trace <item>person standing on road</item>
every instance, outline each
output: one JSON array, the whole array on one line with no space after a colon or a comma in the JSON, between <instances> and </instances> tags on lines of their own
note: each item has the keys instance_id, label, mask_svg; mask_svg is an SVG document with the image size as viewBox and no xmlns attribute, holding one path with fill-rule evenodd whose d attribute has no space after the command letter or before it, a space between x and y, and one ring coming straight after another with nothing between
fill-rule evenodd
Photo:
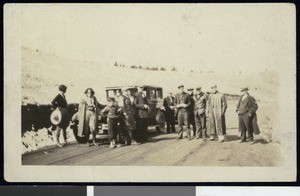
<instances>
[{"instance_id":1,"label":"person standing on road","mask_svg":"<svg viewBox=\"0 0 300 196\"><path fill-rule=\"evenodd\" d=\"M89 135L91 132L94 146L99 146L99 145L96 141L96 135L98 128L98 117L99 109L102 105L99 103L94 95L95 93L93 89L91 88L87 88L84 93L85 93L85 97L80 101L78 108L78 117L79 121L78 128L78 136L82 137L84 135ZM88 148L90 146L89 139L87 143Z\"/></svg>"},{"instance_id":2,"label":"person standing on road","mask_svg":"<svg viewBox=\"0 0 300 196\"><path fill-rule=\"evenodd\" d=\"M182 139L183 135L184 127L188 125L188 115L187 110L190 104L190 97L184 90L184 85L177 86L180 91L180 93L176 94L174 101L175 107L177 108L178 116L178 123L179 127L177 140L178 139ZM187 134L189 139L191 139L190 130L188 130Z\"/></svg>"},{"instance_id":3,"label":"person standing on road","mask_svg":"<svg viewBox=\"0 0 300 196\"><path fill-rule=\"evenodd\" d=\"M136 130L136 122L135 118L136 114L136 109L134 103L135 96L131 95L131 92L129 88L124 88L123 90L125 95L123 111L122 118L123 116L123 121L125 122L126 138L125 144L130 145L135 145L140 144L134 140L134 134Z\"/></svg>"},{"instance_id":4,"label":"person standing on road","mask_svg":"<svg viewBox=\"0 0 300 196\"><path fill-rule=\"evenodd\" d=\"M121 142L122 138L127 138L128 137L128 133L126 129L126 120L123 114L123 112L122 111L118 119L119 126L118 124L117 138L117 141L120 142ZM122 109L120 110L124 111L124 108L126 97L123 93L121 89L117 91L116 102L117 100L118 106Z\"/></svg>"},{"instance_id":5,"label":"person standing on road","mask_svg":"<svg viewBox=\"0 0 300 196\"><path fill-rule=\"evenodd\" d=\"M190 104L188 108L188 123L187 128L190 130L191 134L191 138L192 137L196 138L196 130L195 119L194 112L195 102L193 98L194 94L193 91L195 90L192 88L191 88L187 89L187 90L190 97ZM191 127L191 126L193 127L193 131L191 132Z\"/></svg>"},{"instance_id":6,"label":"person standing on road","mask_svg":"<svg viewBox=\"0 0 300 196\"><path fill-rule=\"evenodd\" d=\"M246 133L248 130L248 133L250 144L254 144L254 138L253 133L258 134L259 134L259 129L257 123L257 117L256 112L258 108L258 106L254 97L250 96L248 92L249 88L243 88L241 89L242 95L237 105L236 111L238 114L239 130L241 133L241 143L246 142Z\"/></svg>"},{"instance_id":7,"label":"person standing on road","mask_svg":"<svg viewBox=\"0 0 300 196\"><path fill-rule=\"evenodd\" d=\"M146 94L143 91L144 86L139 86L138 88L138 92L136 93L135 102L135 106L137 109L137 139L141 141L141 142L145 142L147 141L148 133L148 110L149 108Z\"/></svg>"},{"instance_id":8,"label":"person standing on road","mask_svg":"<svg viewBox=\"0 0 300 196\"><path fill-rule=\"evenodd\" d=\"M165 109L165 114L167 125L167 133L171 133L169 132L175 133L175 112L174 97L172 95L172 91L171 93L170 91L168 96L164 98L163 105Z\"/></svg>"},{"instance_id":9,"label":"person standing on road","mask_svg":"<svg viewBox=\"0 0 300 196\"><path fill-rule=\"evenodd\" d=\"M227 108L227 104L226 99L224 95L218 92L217 87L217 85L211 86L212 92L209 96L207 104L207 113L209 121L210 135L210 140L214 140L217 135L219 142L224 142L226 133L225 114Z\"/></svg>"},{"instance_id":10,"label":"person standing on road","mask_svg":"<svg viewBox=\"0 0 300 196\"><path fill-rule=\"evenodd\" d=\"M113 98L108 98L109 105L102 109L100 113L101 113L102 116L105 115L107 116L107 121L108 129L110 144L110 148L114 148L117 147L117 143L116 138L117 140L117 136L118 126L117 128L119 116L121 109L118 105L118 102Z\"/></svg>"},{"instance_id":11,"label":"person standing on road","mask_svg":"<svg viewBox=\"0 0 300 196\"><path fill-rule=\"evenodd\" d=\"M207 135L206 132L206 113L205 115L206 109L206 104L207 100L206 95L202 92L201 87L196 88L196 89L194 97L193 97L195 102L194 111L195 122L197 129L197 135L196 139L202 138L202 140L206 140Z\"/></svg>"},{"instance_id":12,"label":"person standing on road","mask_svg":"<svg viewBox=\"0 0 300 196\"><path fill-rule=\"evenodd\" d=\"M62 120L57 126L56 124L55 137L57 146L62 147L63 147L63 145L67 145L67 137L66 130L69 125L69 122L70 118L68 112L68 104L66 100L65 94L67 90L67 88L64 84L60 85L58 89L59 91L58 95L55 97L51 103L54 109L59 109L63 117L62 116ZM60 134L61 130L63 134L64 143L62 144L59 142Z\"/></svg>"}]
</instances>

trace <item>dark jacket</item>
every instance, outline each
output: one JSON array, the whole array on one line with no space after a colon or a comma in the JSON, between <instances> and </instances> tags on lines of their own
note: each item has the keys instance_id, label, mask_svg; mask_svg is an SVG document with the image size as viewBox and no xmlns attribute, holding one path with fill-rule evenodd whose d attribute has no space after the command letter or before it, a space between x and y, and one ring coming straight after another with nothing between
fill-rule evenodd
<instances>
[{"instance_id":1,"label":"dark jacket","mask_svg":"<svg viewBox=\"0 0 300 196\"><path fill-rule=\"evenodd\" d=\"M137 114L139 118L148 118L148 109L146 109L145 110L144 105L148 105L147 97L146 96L144 97L142 96L142 92L137 92L136 95L135 102L135 106L137 109Z\"/></svg>"},{"instance_id":2,"label":"dark jacket","mask_svg":"<svg viewBox=\"0 0 300 196\"><path fill-rule=\"evenodd\" d=\"M191 103L189 94L188 94L184 92L183 93L179 93L175 95L174 103L178 110L178 112L187 112L187 110L189 107ZM185 104L188 106L184 107L177 107L178 104Z\"/></svg>"},{"instance_id":3,"label":"dark jacket","mask_svg":"<svg viewBox=\"0 0 300 196\"><path fill-rule=\"evenodd\" d=\"M207 99L205 94L202 91L199 95L199 97L196 96L196 94L193 98L195 102L194 109L194 114L197 115L201 115L205 114L206 110L206 103Z\"/></svg>"},{"instance_id":4,"label":"dark jacket","mask_svg":"<svg viewBox=\"0 0 300 196\"><path fill-rule=\"evenodd\" d=\"M55 110L57 107L66 108L67 110L68 106L66 99L60 94L59 94L53 99L52 104L52 105L54 108Z\"/></svg>"},{"instance_id":5,"label":"dark jacket","mask_svg":"<svg viewBox=\"0 0 300 196\"><path fill-rule=\"evenodd\" d=\"M255 99L251 96L248 93L248 95L243 101L242 99L243 95L240 99L237 105L237 108L236 109L239 113L240 114L248 113L252 115L253 116L256 112L258 108L258 106Z\"/></svg>"},{"instance_id":6,"label":"dark jacket","mask_svg":"<svg viewBox=\"0 0 300 196\"><path fill-rule=\"evenodd\" d=\"M237 105L236 111L238 111L240 116L241 115L247 113L251 115L251 117L249 116L251 122L250 126L252 130L253 129L254 134L259 134L260 132L257 121L257 117L256 112L258 108L258 106L254 97L253 97L248 94L248 95L243 101L242 99L243 95L240 99Z\"/></svg>"},{"instance_id":7,"label":"dark jacket","mask_svg":"<svg viewBox=\"0 0 300 196\"><path fill-rule=\"evenodd\" d=\"M130 97L125 96L127 97L124 99L124 107L123 112L126 113L128 114L126 115L131 115L135 116L136 112L135 102L134 104L135 97L133 97L133 101L130 100Z\"/></svg>"},{"instance_id":8,"label":"dark jacket","mask_svg":"<svg viewBox=\"0 0 300 196\"><path fill-rule=\"evenodd\" d=\"M165 107L167 113L171 113L175 111L169 107L171 106L174 106L174 97L173 97L167 96L169 97L165 97L163 102L163 106Z\"/></svg>"}]
</instances>

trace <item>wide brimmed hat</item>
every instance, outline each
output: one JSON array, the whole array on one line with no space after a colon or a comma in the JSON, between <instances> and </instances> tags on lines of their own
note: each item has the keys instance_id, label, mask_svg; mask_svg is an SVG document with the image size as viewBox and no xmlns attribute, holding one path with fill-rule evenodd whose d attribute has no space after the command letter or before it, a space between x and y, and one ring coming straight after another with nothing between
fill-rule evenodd
<instances>
[{"instance_id":1,"label":"wide brimmed hat","mask_svg":"<svg viewBox=\"0 0 300 196\"><path fill-rule=\"evenodd\" d=\"M58 109L56 109L51 113L50 118L52 124L57 125L61 122L62 118L62 114L60 110Z\"/></svg>"},{"instance_id":2,"label":"wide brimmed hat","mask_svg":"<svg viewBox=\"0 0 300 196\"><path fill-rule=\"evenodd\" d=\"M69 122L69 117L68 110L64 108L57 108L54 110L53 111L50 116L50 120L53 125L57 125L65 127L66 126L68 126Z\"/></svg>"},{"instance_id":3,"label":"wide brimmed hat","mask_svg":"<svg viewBox=\"0 0 300 196\"><path fill-rule=\"evenodd\" d=\"M183 88L185 86L183 85L179 85L178 88L179 90L179 88Z\"/></svg>"},{"instance_id":4,"label":"wide brimmed hat","mask_svg":"<svg viewBox=\"0 0 300 196\"><path fill-rule=\"evenodd\" d=\"M202 88L201 87L197 87L196 90L201 90Z\"/></svg>"},{"instance_id":5,"label":"wide brimmed hat","mask_svg":"<svg viewBox=\"0 0 300 196\"><path fill-rule=\"evenodd\" d=\"M195 89L193 88L188 88L187 91L193 91Z\"/></svg>"},{"instance_id":6,"label":"wide brimmed hat","mask_svg":"<svg viewBox=\"0 0 300 196\"><path fill-rule=\"evenodd\" d=\"M243 87L245 88L241 88L241 92L246 91L250 90L249 89L248 87Z\"/></svg>"}]
</instances>

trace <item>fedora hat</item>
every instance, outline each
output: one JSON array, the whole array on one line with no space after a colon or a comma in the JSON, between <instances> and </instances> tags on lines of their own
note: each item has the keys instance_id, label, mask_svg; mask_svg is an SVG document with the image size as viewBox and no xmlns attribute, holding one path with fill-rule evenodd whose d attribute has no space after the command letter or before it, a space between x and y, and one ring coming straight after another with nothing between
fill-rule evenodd
<instances>
[{"instance_id":1,"label":"fedora hat","mask_svg":"<svg viewBox=\"0 0 300 196\"><path fill-rule=\"evenodd\" d=\"M183 85L179 85L178 88L179 90L179 88L183 88L185 86Z\"/></svg>"},{"instance_id":2,"label":"fedora hat","mask_svg":"<svg viewBox=\"0 0 300 196\"><path fill-rule=\"evenodd\" d=\"M241 92L246 91L250 90L249 89L248 87L243 87L245 88L241 88Z\"/></svg>"}]
</instances>

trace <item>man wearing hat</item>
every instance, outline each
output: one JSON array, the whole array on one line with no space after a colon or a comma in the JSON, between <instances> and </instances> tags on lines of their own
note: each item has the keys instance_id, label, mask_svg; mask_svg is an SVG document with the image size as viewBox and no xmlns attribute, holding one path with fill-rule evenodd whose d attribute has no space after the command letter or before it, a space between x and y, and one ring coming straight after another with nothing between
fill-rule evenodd
<instances>
[{"instance_id":1,"label":"man wearing hat","mask_svg":"<svg viewBox=\"0 0 300 196\"><path fill-rule=\"evenodd\" d=\"M207 103L206 95L202 92L201 87L196 88L196 89L194 97L193 96L195 103L194 110L195 122L197 129L197 135L196 139L198 139L202 137L203 140L206 140L207 135L206 134L206 113L205 115L206 109L206 101Z\"/></svg>"},{"instance_id":2,"label":"man wearing hat","mask_svg":"<svg viewBox=\"0 0 300 196\"><path fill-rule=\"evenodd\" d=\"M253 132L257 134L259 134L259 129L258 129L256 112L258 108L256 101L253 97L249 95L248 90L250 90L246 87L241 89L242 95L237 105L236 112L238 113L239 129L240 133L241 131L241 143L246 141L246 133L248 130L248 133L250 144L253 144Z\"/></svg>"},{"instance_id":3,"label":"man wearing hat","mask_svg":"<svg viewBox=\"0 0 300 196\"><path fill-rule=\"evenodd\" d=\"M58 95L54 98L52 102L51 102L53 107L56 111L57 108L61 113L62 117L56 126L55 134L57 146L62 147L64 146L59 142L60 133L62 129L64 142L65 146L67 143L66 128L68 127L69 123L68 106L65 95L67 88L64 84L60 85L58 89L59 91Z\"/></svg>"},{"instance_id":4,"label":"man wearing hat","mask_svg":"<svg viewBox=\"0 0 300 196\"><path fill-rule=\"evenodd\" d=\"M179 85L178 88L180 91L180 93L176 94L174 101L175 107L177 108L178 112L178 122L179 128L178 135L177 139L182 139L184 126L187 126L188 122L188 115L187 111L190 104L190 96L184 90L184 85ZM188 131L188 137L191 138L190 131Z\"/></svg>"},{"instance_id":5,"label":"man wearing hat","mask_svg":"<svg viewBox=\"0 0 300 196\"><path fill-rule=\"evenodd\" d=\"M188 108L188 123L187 128L190 129L191 129L191 125L193 128L193 132L189 133L191 134L191 137L196 137L196 130L195 119L194 112L195 102L193 98L194 96L194 92L193 94L194 89L192 88L188 88L187 90L190 97L190 106Z\"/></svg>"},{"instance_id":6,"label":"man wearing hat","mask_svg":"<svg viewBox=\"0 0 300 196\"><path fill-rule=\"evenodd\" d=\"M117 143L116 138L117 140L117 135L118 127L117 127L119 115L120 115L121 109L118 105L118 102L113 98L109 97L108 99L109 105L108 105L103 109L100 111L101 116L106 115L107 117L107 121L108 129L110 144L110 148L114 148L117 147Z\"/></svg>"},{"instance_id":7,"label":"man wearing hat","mask_svg":"<svg viewBox=\"0 0 300 196\"><path fill-rule=\"evenodd\" d=\"M165 108L165 114L167 125L167 133L174 132L175 132L175 112L174 97L172 95L172 91L171 93L170 91L168 96L164 98L163 105Z\"/></svg>"},{"instance_id":8,"label":"man wearing hat","mask_svg":"<svg viewBox=\"0 0 300 196\"><path fill-rule=\"evenodd\" d=\"M123 114L122 115L124 122L125 122L126 138L125 144L129 145L133 145L140 144L134 140L134 136L136 129L136 118L135 120L136 113L136 109L134 104L134 100L135 98L131 93L130 88L126 87L121 90L124 92L124 106L122 109Z\"/></svg>"},{"instance_id":9,"label":"man wearing hat","mask_svg":"<svg viewBox=\"0 0 300 196\"><path fill-rule=\"evenodd\" d=\"M209 96L207 104L207 108L206 112L208 117L209 130L210 136L210 140L214 140L216 135L218 138L219 142L224 142L226 133L225 114L227 107L226 97L217 90L217 85L215 85L211 87L212 91L212 92Z\"/></svg>"},{"instance_id":10,"label":"man wearing hat","mask_svg":"<svg viewBox=\"0 0 300 196\"><path fill-rule=\"evenodd\" d=\"M137 135L138 139L142 142L146 142L148 135L148 110L149 108L146 94L143 91L144 87L143 86L139 86L138 88L138 92L136 93L135 102L134 102L137 109Z\"/></svg>"}]
</instances>

